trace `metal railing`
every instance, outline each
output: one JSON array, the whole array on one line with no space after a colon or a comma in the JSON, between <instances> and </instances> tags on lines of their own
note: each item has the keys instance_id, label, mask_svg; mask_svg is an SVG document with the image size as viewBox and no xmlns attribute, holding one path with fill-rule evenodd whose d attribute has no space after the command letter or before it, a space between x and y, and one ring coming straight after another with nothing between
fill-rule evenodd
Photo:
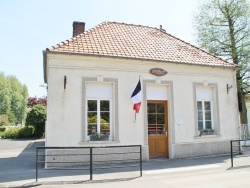
<instances>
[{"instance_id":1,"label":"metal railing","mask_svg":"<svg viewBox=\"0 0 250 188\"><path fill-rule=\"evenodd\" d=\"M39 169L43 168L50 170L76 170L85 171L89 172L89 180L93 180L94 170L98 169L100 170L105 169L120 168L135 167L139 167L140 177L142 176L142 150L141 145L125 145L121 146L114 146L92 147L36 147L36 182L38 182L38 175Z\"/></svg>"},{"instance_id":2,"label":"metal railing","mask_svg":"<svg viewBox=\"0 0 250 188\"><path fill-rule=\"evenodd\" d=\"M250 155L250 139L236 139L234 140L230 140L231 159L231 167L234 167L234 158L239 157L237 158L242 157L249 157Z\"/></svg>"}]
</instances>

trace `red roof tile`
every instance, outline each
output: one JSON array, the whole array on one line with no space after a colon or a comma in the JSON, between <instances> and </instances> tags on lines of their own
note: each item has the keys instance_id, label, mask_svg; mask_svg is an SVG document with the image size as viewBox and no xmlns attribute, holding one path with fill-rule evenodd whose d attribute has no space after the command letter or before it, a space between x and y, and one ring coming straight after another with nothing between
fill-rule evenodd
<instances>
[{"instance_id":1,"label":"red roof tile","mask_svg":"<svg viewBox=\"0 0 250 188\"><path fill-rule=\"evenodd\" d=\"M222 59L183 41L167 33L163 30L146 26L137 25L113 22L103 22L103 23L75 37L65 41L47 50L48 51L58 52L77 53L122 57L155 60L180 63L213 66L235 68L234 64L227 62Z\"/></svg>"}]
</instances>

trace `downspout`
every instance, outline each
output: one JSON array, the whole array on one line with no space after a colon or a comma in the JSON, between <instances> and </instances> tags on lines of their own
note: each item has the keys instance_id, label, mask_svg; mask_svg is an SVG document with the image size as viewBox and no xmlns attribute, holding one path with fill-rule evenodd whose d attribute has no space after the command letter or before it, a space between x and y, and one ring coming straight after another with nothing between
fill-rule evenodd
<instances>
[{"instance_id":1,"label":"downspout","mask_svg":"<svg viewBox=\"0 0 250 188\"><path fill-rule=\"evenodd\" d=\"M48 89L47 76L47 50L44 50L43 53L43 69L44 83L46 83L47 85L47 89L46 87L47 93L47 100L48 98ZM48 134L47 128L48 114L46 114L45 129L45 146L49 145L48 144L47 137L48 139L47 132ZM47 102L47 106L48 108L48 104Z\"/></svg>"},{"instance_id":2,"label":"downspout","mask_svg":"<svg viewBox=\"0 0 250 188\"><path fill-rule=\"evenodd\" d=\"M47 83L47 50L44 50L43 53L43 72L44 76L43 74L44 78L44 83L48 84Z\"/></svg>"}]
</instances>

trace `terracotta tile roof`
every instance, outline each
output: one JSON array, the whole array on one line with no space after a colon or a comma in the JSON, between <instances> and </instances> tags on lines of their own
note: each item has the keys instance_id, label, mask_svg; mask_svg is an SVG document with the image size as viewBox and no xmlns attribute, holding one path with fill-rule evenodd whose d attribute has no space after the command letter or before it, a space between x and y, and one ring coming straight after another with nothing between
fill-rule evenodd
<instances>
[{"instance_id":1,"label":"terracotta tile roof","mask_svg":"<svg viewBox=\"0 0 250 188\"><path fill-rule=\"evenodd\" d=\"M97 55L114 56L119 57L134 58L164 61L189 64L193 64L222 67L235 68L236 66L194 46L179 39L167 33L161 29L145 26L121 23L113 22L104 22L94 28L61 43L46 50L56 52L79 53Z\"/></svg>"}]
</instances>

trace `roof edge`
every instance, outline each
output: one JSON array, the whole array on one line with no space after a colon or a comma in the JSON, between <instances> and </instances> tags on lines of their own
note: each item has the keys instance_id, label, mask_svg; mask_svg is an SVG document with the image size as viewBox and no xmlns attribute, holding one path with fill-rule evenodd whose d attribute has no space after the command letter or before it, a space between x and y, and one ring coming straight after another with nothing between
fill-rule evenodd
<instances>
[{"instance_id":1,"label":"roof edge","mask_svg":"<svg viewBox=\"0 0 250 188\"><path fill-rule=\"evenodd\" d=\"M197 66L209 67L226 69L230 69L237 70L238 68L237 64L230 67L222 66L209 65L194 63L187 63L183 62L169 61L163 60L151 59L147 59L131 57L112 56L108 55L89 54L85 53L81 53L65 52L61 52L45 50L44 52L46 53L46 61L47 59L47 53L54 54L60 54L73 55L84 56L101 57L111 58L124 59L138 60L145 61L165 62L169 63L178 64L188 65ZM47 66L47 62L45 62L46 64L46 68ZM47 74L47 69L46 72ZM47 77L46 80L47 82ZM47 83L46 81L45 83Z\"/></svg>"},{"instance_id":2,"label":"roof edge","mask_svg":"<svg viewBox=\"0 0 250 188\"><path fill-rule=\"evenodd\" d=\"M80 34L75 36L75 37L70 38L48 48L45 50L54 50L60 47L61 47L61 45L67 44L71 42L72 42L78 38L76 37L83 35L92 31L100 27L105 24L119 24L123 25L134 26L148 28L155 29L171 37L197 49L211 56L212 56L217 59L226 63L231 63L225 60L220 57L216 56L216 55L209 52L204 49L201 48L195 45L185 41L167 32L166 31L166 30L160 28L148 26L146 26L138 24L132 24L121 22L109 21L105 21L101 23L92 28L89 29ZM218 67L220 66L215 66ZM236 66L237 68L237 65Z\"/></svg>"},{"instance_id":3,"label":"roof edge","mask_svg":"<svg viewBox=\"0 0 250 188\"><path fill-rule=\"evenodd\" d=\"M226 63L231 63L227 61L218 56L216 56L216 55L209 52L204 49L201 48L195 45L185 41L169 33L168 33L165 31L161 29L155 28L162 32L176 39L177 40L178 40L197 49L209 55L213 56L213 57L218 59Z\"/></svg>"}]
</instances>

